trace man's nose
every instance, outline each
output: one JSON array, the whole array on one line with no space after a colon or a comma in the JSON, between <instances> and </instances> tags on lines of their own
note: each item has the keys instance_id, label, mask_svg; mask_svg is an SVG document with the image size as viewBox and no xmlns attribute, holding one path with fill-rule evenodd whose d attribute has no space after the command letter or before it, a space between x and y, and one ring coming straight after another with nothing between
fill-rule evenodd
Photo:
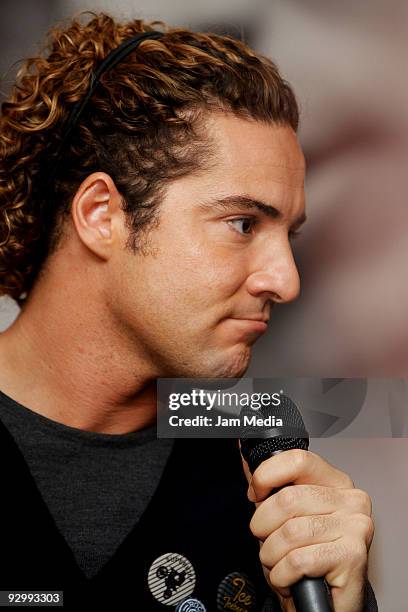
<instances>
[{"instance_id":1,"label":"man's nose","mask_svg":"<svg viewBox=\"0 0 408 612\"><path fill-rule=\"evenodd\" d=\"M286 303L295 300L298 296L300 292L300 278L289 242L284 247L266 256L263 254L258 260L257 265L253 265L252 272L247 280L247 289L252 295L257 296L263 293L269 293L269 299L277 303Z\"/></svg>"}]
</instances>

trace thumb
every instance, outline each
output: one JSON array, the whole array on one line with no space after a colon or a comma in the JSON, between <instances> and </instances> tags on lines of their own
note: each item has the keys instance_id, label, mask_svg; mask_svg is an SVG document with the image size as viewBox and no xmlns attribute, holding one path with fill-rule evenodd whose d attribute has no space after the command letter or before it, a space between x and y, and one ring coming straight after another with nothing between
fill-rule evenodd
<instances>
[{"instance_id":1,"label":"thumb","mask_svg":"<svg viewBox=\"0 0 408 612\"><path fill-rule=\"evenodd\" d=\"M241 451L241 444L239 439L238 441L239 445L239 449L243 467L243 470L246 477L249 485L249 489L252 489L251 485L252 475L249 468L247 461L244 458Z\"/></svg>"},{"instance_id":2,"label":"thumb","mask_svg":"<svg viewBox=\"0 0 408 612\"><path fill-rule=\"evenodd\" d=\"M251 480L252 479L252 475L249 469L247 461L244 458L241 451L241 443L239 439L238 438L238 442L240 454L243 466L243 469L248 482L249 484Z\"/></svg>"}]
</instances>

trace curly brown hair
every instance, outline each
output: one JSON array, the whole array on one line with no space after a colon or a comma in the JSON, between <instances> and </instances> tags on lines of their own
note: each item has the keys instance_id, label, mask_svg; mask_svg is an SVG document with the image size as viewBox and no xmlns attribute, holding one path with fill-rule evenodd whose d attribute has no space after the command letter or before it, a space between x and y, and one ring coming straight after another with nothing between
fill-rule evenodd
<instances>
[{"instance_id":1,"label":"curly brown hair","mask_svg":"<svg viewBox=\"0 0 408 612\"><path fill-rule=\"evenodd\" d=\"M48 256L55 251L62 240L72 198L81 183L90 173L103 170L112 177L122 197L129 237L127 248L135 250L144 246L140 238L158 217L158 208L167 182L203 168L211 159L211 145L203 127L203 118L206 111L216 109L254 120L290 125L296 132L298 125L298 108L292 89L282 78L273 62L232 37L213 33L196 33L186 29L172 28L161 22L132 21L119 23L106 13L93 14L83 23L84 14L74 18L66 27L56 26L47 34L47 57L28 58L19 70L10 96L2 104L0 123L0 295L9 295L22 307ZM55 160L64 132L64 126L74 105L86 95L93 73L109 52L125 40L141 32L157 29L158 24L164 34L159 40L147 39L113 68L103 74L63 151L63 163L59 163L57 175L52 177L52 190L47 189L47 173Z\"/></svg>"}]
</instances>

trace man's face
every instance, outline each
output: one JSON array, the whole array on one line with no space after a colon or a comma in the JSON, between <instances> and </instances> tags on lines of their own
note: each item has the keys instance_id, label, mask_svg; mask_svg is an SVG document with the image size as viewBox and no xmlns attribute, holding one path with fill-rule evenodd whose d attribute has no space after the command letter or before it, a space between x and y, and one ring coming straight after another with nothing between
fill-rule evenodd
<instances>
[{"instance_id":1,"label":"man's face","mask_svg":"<svg viewBox=\"0 0 408 612\"><path fill-rule=\"evenodd\" d=\"M241 377L248 368L253 343L263 334L262 324L247 319L268 319L273 302L287 302L297 297L299 290L299 277L293 258L290 243L291 233L297 229L304 217L304 158L293 130L287 126L278 126L240 119L228 114L212 113L209 124L209 131L215 141L218 159L211 170L179 179L169 185L160 208L160 222L149 234L149 254L133 254L124 249L116 252L112 263L113 277L109 278L110 306L115 326L142 350L143 358L149 361L158 377ZM248 207L252 200L269 207L265 211Z\"/></svg>"}]
</instances>

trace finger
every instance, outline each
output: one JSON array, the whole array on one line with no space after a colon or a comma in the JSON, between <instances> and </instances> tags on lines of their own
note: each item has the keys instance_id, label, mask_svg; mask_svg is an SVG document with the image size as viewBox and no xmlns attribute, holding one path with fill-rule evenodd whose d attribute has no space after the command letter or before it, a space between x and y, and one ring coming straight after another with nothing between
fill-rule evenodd
<instances>
[{"instance_id":1,"label":"finger","mask_svg":"<svg viewBox=\"0 0 408 612\"><path fill-rule=\"evenodd\" d=\"M284 486L289 483L298 484L314 484L331 487L342 488L353 488L354 484L351 478L345 473L330 464L318 455L310 451L299 449L292 449L273 456L262 462L253 473L248 492L248 496L251 501L260 501L266 498L273 488ZM254 494L251 499L251 488Z\"/></svg>"},{"instance_id":2,"label":"finger","mask_svg":"<svg viewBox=\"0 0 408 612\"><path fill-rule=\"evenodd\" d=\"M313 485L292 485L283 488L260 503L253 515L250 524L251 531L259 540L264 540L273 532L280 527L288 520L294 517L329 514L336 512L351 514L364 514L370 517L372 512L372 506L370 497L366 492L360 489L343 489Z\"/></svg>"},{"instance_id":3,"label":"finger","mask_svg":"<svg viewBox=\"0 0 408 612\"><path fill-rule=\"evenodd\" d=\"M269 535L264 542L259 554L262 565L270 569L293 550L315 544L321 544L335 541L346 535L356 541L362 541L368 550L373 536L373 525L371 519L365 515L333 513L325 515L315 515L304 517L297 517L289 520L277 530Z\"/></svg>"},{"instance_id":4,"label":"finger","mask_svg":"<svg viewBox=\"0 0 408 612\"><path fill-rule=\"evenodd\" d=\"M289 587L305 577L325 577L330 587L337 589L344 589L349 588L354 579L360 583L364 581L366 571L368 555L364 542L354 540L345 536L333 542L318 544L295 549L282 558L272 569L269 574L270 584L286 598L290 595Z\"/></svg>"}]
</instances>

